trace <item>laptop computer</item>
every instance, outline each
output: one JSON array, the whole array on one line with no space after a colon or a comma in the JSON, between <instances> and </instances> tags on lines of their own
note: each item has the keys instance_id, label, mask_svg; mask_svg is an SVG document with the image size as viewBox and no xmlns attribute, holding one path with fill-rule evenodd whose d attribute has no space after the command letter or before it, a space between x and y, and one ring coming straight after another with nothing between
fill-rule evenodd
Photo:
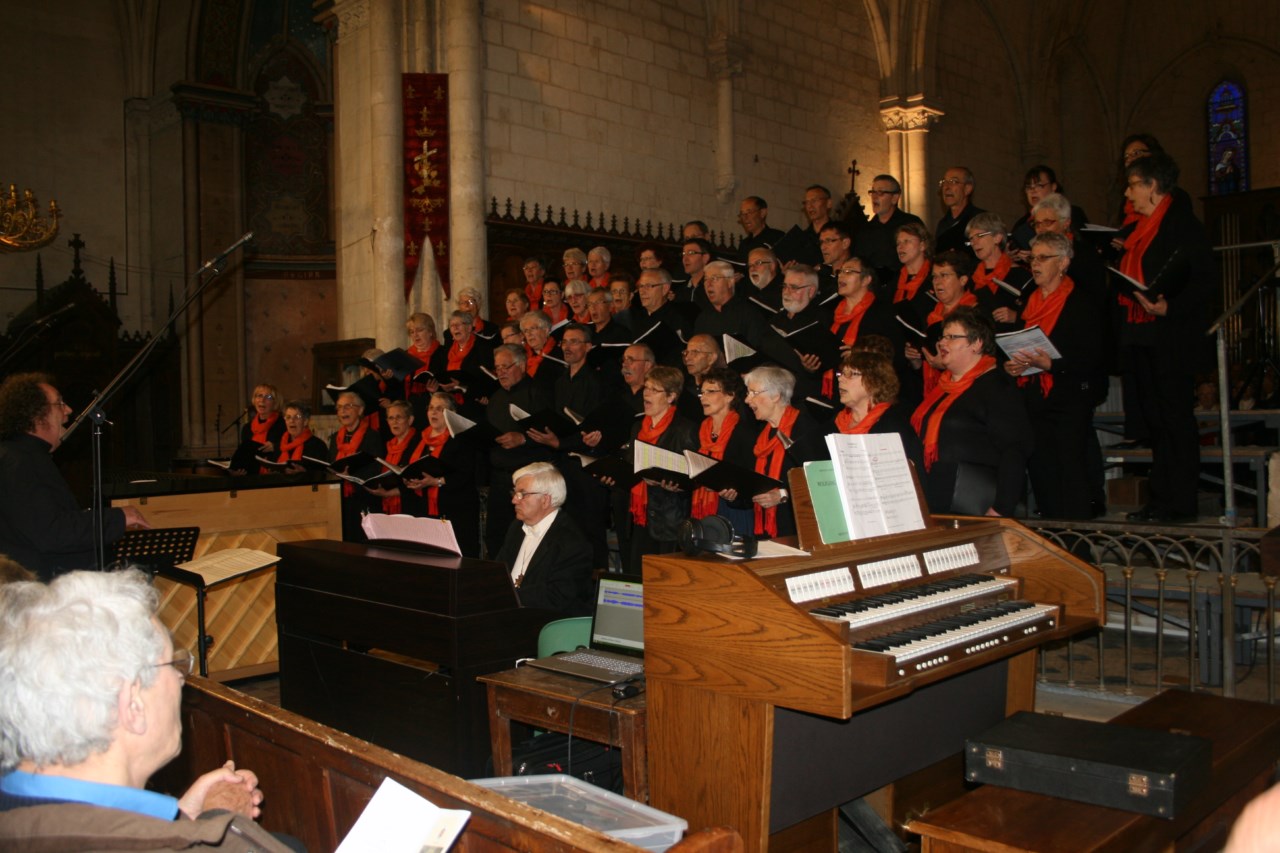
<instances>
[{"instance_id":1,"label":"laptop computer","mask_svg":"<svg viewBox=\"0 0 1280 853\"><path fill-rule=\"evenodd\" d=\"M609 684L625 681L643 674L643 588L640 576L606 575L598 580L590 636L590 647L529 661L527 665L572 676Z\"/></svg>"}]
</instances>

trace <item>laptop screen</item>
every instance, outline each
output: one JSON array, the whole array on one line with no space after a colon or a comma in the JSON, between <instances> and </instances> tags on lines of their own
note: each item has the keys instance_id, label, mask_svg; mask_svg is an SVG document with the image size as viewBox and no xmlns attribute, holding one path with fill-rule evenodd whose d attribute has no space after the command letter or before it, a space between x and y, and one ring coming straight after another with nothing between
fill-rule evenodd
<instances>
[{"instance_id":1,"label":"laptop screen","mask_svg":"<svg viewBox=\"0 0 1280 853\"><path fill-rule=\"evenodd\" d=\"M600 577L599 579L592 628L591 648L635 654L643 652L643 587L639 577Z\"/></svg>"}]
</instances>

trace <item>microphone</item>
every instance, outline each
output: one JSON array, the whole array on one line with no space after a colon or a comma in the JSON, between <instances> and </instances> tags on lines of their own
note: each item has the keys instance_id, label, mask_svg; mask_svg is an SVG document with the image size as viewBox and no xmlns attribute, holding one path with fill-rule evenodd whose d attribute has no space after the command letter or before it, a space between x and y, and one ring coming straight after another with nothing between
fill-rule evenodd
<instances>
[{"instance_id":1,"label":"microphone","mask_svg":"<svg viewBox=\"0 0 1280 853\"><path fill-rule=\"evenodd\" d=\"M34 321L32 325L45 325L62 315L69 313L76 307L76 303L72 302Z\"/></svg>"},{"instance_id":2,"label":"microphone","mask_svg":"<svg viewBox=\"0 0 1280 853\"><path fill-rule=\"evenodd\" d=\"M252 230L244 234L235 242L212 259L208 261L195 272L197 276L210 269L218 265L237 249L251 240L255 234Z\"/></svg>"}]
</instances>

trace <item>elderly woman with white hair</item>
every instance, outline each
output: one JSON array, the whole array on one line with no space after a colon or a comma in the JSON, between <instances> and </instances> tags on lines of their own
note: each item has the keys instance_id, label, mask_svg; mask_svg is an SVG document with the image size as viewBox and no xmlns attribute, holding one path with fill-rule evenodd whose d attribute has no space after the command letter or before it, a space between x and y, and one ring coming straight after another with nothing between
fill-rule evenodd
<instances>
[{"instance_id":1,"label":"elderly woman with white hair","mask_svg":"<svg viewBox=\"0 0 1280 853\"><path fill-rule=\"evenodd\" d=\"M0 849L258 850L274 853L291 849L253 822L263 798L255 774L229 763L199 778L179 799L146 789L148 778L178 755L182 745L181 697L185 677L193 672L193 657L187 649L175 649L169 634L156 619L157 595L145 575L137 571L103 573L82 571L66 574L49 583L17 582L0 587L0 728L0 766L9 771L0 780Z\"/></svg>"},{"instance_id":2,"label":"elderly woman with white hair","mask_svg":"<svg viewBox=\"0 0 1280 853\"><path fill-rule=\"evenodd\" d=\"M1020 327L1019 318L1022 307L1033 288L1031 277L1027 270L1015 264L1014 259L1009 253L1009 234L1003 219L994 212L987 211L975 215L966 226L967 241L977 260L970 278L970 286L978 301L978 305L993 318L998 332L1010 331Z\"/></svg>"},{"instance_id":3,"label":"elderly woman with white hair","mask_svg":"<svg viewBox=\"0 0 1280 853\"><path fill-rule=\"evenodd\" d=\"M587 304L587 297L591 289L585 281L575 280L566 283L564 287L564 298L568 305L569 309L570 322L579 323L585 325L590 325L592 321Z\"/></svg>"},{"instance_id":4,"label":"elderly woman with white hair","mask_svg":"<svg viewBox=\"0 0 1280 853\"><path fill-rule=\"evenodd\" d=\"M455 301L456 309L468 313L472 318L472 333L483 340L491 342L496 338L497 328L483 317L483 302L484 294L479 288L468 286L458 291Z\"/></svg>"},{"instance_id":5,"label":"elderly woman with white hair","mask_svg":"<svg viewBox=\"0 0 1280 853\"><path fill-rule=\"evenodd\" d=\"M591 289L608 289L610 280L609 276L611 260L611 253L605 246L595 246L587 254L587 264L588 282Z\"/></svg>"},{"instance_id":6,"label":"elderly woman with white hair","mask_svg":"<svg viewBox=\"0 0 1280 853\"><path fill-rule=\"evenodd\" d=\"M577 248L569 248L562 254L562 267L564 271L564 282L567 283L572 280L587 280L587 255L581 250Z\"/></svg>"},{"instance_id":7,"label":"elderly woman with white hair","mask_svg":"<svg viewBox=\"0 0 1280 853\"><path fill-rule=\"evenodd\" d=\"M1038 326L1061 356L1053 359L1041 349L1013 351L1003 368L1016 379L1025 401L1035 443L1027 464L1038 511L1045 517L1059 519L1086 519L1094 516L1089 467L1082 462L1090 457L1094 392L1091 386L1101 372L1103 345L1097 327L1097 310L1087 295L1080 292L1068 272L1073 256L1072 244L1062 234L1042 233L1031 239L1030 258L1036 289L1029 297L1021 319L1025 327Z\"/></svg>"},{"instance_id":8,"label":"elderly woman with white hair","mask_svg":"<svg viewBox=\"0 0 1280 853\"><path fill-rule=\"evenodd\" d=\"M795 521L790 502L787 472L805 462L821 460L828 457L821 428L807 413L790 404L795 387L795 377L791 372L776 366L764 365L745 374L746 403L757 419L764 424L754 443L755 471L781 481L781 486L753 496L755 507L755 534L765 539L795 534Z\"/></svg>"}]
</instances>

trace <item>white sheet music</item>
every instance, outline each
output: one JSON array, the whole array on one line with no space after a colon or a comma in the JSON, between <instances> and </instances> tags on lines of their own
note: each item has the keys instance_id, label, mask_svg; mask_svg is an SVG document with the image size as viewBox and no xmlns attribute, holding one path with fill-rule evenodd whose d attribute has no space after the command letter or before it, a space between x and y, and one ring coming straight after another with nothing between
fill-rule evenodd
<instances>
[{"instance_id":1,"label":"white sheet music","mask_svg":"<svg viewBox=\"0 0 1280 853\"><path fill-rule=\"evenodd\" d=\"M201 575L207 587L271 565L279 561L278 557L260 550L244 548L230 548L219 551L211 552L193 560L176 565L176 567L195 572Z\"/></svg>"},{"instance_id":2,"label":"white sheet music","mask_svg":"<svg viewBox=\"0 0 1280 853\"><path fill-rule=\"evenodd\" d=\"M836 482L846 514L849 530L853 539L924 529L924 519L900 436L889 434L849 435L837 434L827 435L827 442L837 475Z\"/></svg>"}]
</instances>

